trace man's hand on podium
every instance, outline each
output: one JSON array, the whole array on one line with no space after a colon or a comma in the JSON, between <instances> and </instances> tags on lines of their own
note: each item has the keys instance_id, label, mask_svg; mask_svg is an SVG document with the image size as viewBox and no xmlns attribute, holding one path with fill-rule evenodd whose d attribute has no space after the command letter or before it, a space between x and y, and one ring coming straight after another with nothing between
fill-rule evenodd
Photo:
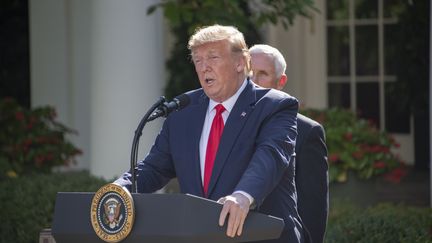
<instances>
[{"instance_id":1,"label":"man's hand on podium","mask_svg":"<svg viewBox=\"0 0 432 243\"><path fill-rule=\"evenodd\" d=\"M218 202L224 204L220 216L219 221L219 225L223 226L227 216L228 216L227 236L231 237L235 237L236 233L239 237L242 234L243 226L250 207L250 200L244 195L240 193L233 193L233 194L219 199Z\"/></svg>"}]
</instances>

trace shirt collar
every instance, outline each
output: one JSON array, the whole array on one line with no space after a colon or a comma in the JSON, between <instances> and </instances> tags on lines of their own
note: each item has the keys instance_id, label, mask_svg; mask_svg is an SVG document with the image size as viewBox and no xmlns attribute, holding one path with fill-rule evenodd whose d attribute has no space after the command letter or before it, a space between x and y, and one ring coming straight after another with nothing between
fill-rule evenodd
<instances>
[{"instance_id":1,"label":"shirt collar","mask_svg":"<svg viewBox=\"0 0 432 243\"><path fill-rule=\"evenodd\" d=\"M211 99L210 99L208 108L208 112L212 111L216 105L221 104L226 108L224 109L230 113L238 98L242 92L245 88L247 83L247 79L245 79L240 87L235 94L228 99L221 103L219 103Z\"/></svg>"}]
</instances>

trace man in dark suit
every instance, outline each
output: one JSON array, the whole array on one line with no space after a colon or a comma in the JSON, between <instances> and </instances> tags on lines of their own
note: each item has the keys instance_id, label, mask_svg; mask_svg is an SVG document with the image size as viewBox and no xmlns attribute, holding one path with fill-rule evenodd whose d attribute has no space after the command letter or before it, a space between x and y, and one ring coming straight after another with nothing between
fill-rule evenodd
<instances>
[{"instance_id":1,"label":"man in dark suit","mask_svg":"<svg viewBox=\"0 0 432 243\"><path fill-rule=\"evenodd\" d=\"M298 114L297 119L297 127L298 133L295 150L296 154L296 162L295 179L298 197L297 202L299 214L311 237L312 242L323 242L327 223L328 211L328 173L327 152L324 129L319 123L305 116ZM250 48L251 62L251 67L253 74L253 81L262 87L282 90L287 81L287 77L285 73L286 63L282 55L277 49L267 45L256 45Z\"/></svg>"},{"instance_id":2,"label":"man in dark suit","mask_svg":"<svg viewBox=\"0 0 432 243\"><path fill-rule=\"evenodd\" d=\"M244 221L250 208L268 214L284 219L285 226L280 239L267 242L304 242L303 228L297 211L294 175L294 152L296 133L296 117L298 109L298 101L284 92L258 87L248 79L250 56L242 33L234 27L215 25L197 30L190 39L188 46L191 51L191 56L202 88L187 93L191 100L190 105L181 110L171 113L166 120L149 153L138 165L137 187L139 192L153 192L161 188L172 178L177 177L181 192L217 200L223 205L219 220L219 225L227 225L227 236L232 237L241 235ZM130 174L126 173L115 182L122 185L130 185Z\"/></svg>"}]
</instances>

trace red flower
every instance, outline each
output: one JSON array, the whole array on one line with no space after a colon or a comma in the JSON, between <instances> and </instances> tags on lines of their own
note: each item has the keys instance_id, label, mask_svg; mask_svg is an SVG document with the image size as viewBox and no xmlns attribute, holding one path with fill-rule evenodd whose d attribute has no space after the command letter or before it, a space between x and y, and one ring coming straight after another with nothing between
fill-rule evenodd
<instances>
[{"instance_id":1,"label":"red flower","mask_svg":"<svg viewBox=\"0 0 432 243\"><path fill-rule=\"evenodd\" d=\"M36 117L33 115L31 115L30 118L30 122L32 123L36 123L38 121L37 117Z\"/></svg>"},{"instance_id":2,"label":"red flower","mask_svg":"<svg viewBox=\"0 0 432 243\"><path fill-rule=\"evenodd\" d=\"M16 120L21 121L25 120L23 119L25 118L23 113L19 111L15 113L15 116Z\"/></svg>"},{"instance_id":3,"label":"red flower","mask_svg":"<svg viewBox=\"0 0 432 243\"><path fill-rule=\"evenodd\" d=\"M47 161L52 161L54 157L55 156L51 153L48 153L45 158Z\"/></svg>"},{"instance_id":4,"label":"red flower","mask_svg":"<svg viewBox=\"0 0 432 243\"><path fill-rule=\"evenodd\" d=\"M23 147L24 152L26 152L30 149L29 148L32 144L33 143L31 139L28 139L24 140L21 144L22 149Z\"/></svg>"},{"instance_id":5,"label":"red flower","mask_svg":"<svg viewBox=\"0 0 432 243\"><path fill-rule=\"evenodd\" d=\"M381 152L385 153L389 153L390 152L390 148L385 146L381 146Z\"/></svg>"},{"instance_id":6,"label":"red flower","mask_svg":"<svg viewBox=\"0 0 432 243\"><path fill-rule=\"evenodd\" d=\"M361 143L360 148L366 152L372 152L371 149L372 151L372 147L367 144L362 144Z\"/></svg>"},{"instance_id":7,"label":"red flower","mask_svg":"<svg viewBox=\"0 0 432 243\"><path fill-rule=\"evenodd\" d=\"M366 144L362 144L360 147L367 152L372 153L389 153L390 151L390 149L388 147L380 145L375 145L371 146Z\"/></svg>"},{"instance_id":8,"label":"red flower","mask_svg":"<svg viewBox=\"0 0 432 243\"><path fill-rule=\"evenodd\" d=\"M344 138L348 141L351 141L353 136L351 132L348 132L344 134Z\"/></svg>"},{"instance_id":9,"label":"red flower","mask_svg":"<svg viewBox=\"0 0 432 243\"><path fill-rule=\"evenodd\" d=\"M357 152L353 152L352 155L355 159L362 159L364 155L364 152L362 151L355 151Z\"/></svg>"},{"instance_id":10,"label":"red flower","mask_svg":"<svg viewBox=\"0 0 432 243\"><path fill-rule=\"evenodd\" d=\"M42 136L40 137L39 137L36 139L39 144L43 144L46 143L47 140L46 137Z\"/></svg>"},{"instance_id":11,"label":"red flower","mask_svg":"<svg viewBox=\"0 0 432 243\"><path fill-rule=\"evenodd\" d=\"M32 140L30 139L26 139L25 141L24 139L23 145L27 147L30 146L31 146L32 142Z\"/></svg>"},{"instance_id":12,"label":"red flower","mask_svg":"<svg viewBox=\"0 0 432 243\"><path fill-rule=\"evenodd\" d=\"M373 165L373 168L380 169L384 168L386 167L386 163L382 161L375 161Z\"/></svg>"},{"instance_id":13,"label":"red flower","mask_svg":"<svg viewBox=\"0 0 432 243\"><path fill-rule=\"evenodd\" d=\"M45 157L41 155L38 155L35 159L36 166L38 167L42 166L43 162L45 161Z\"/></svg>"},{"instance_id":14,"label":"red flower","mask_svg":"<svg viewBox=\"0 0 432 243\"><path fill-rule=\"evenodd\" d=\"M406 174L407 173L406 170L401 167L399 167L394 169L385 175L384 178L389 181L395 183L399 183L402 177L404 177Z\"/></svg>"},{"instance_id":15,"label":"red flower","mask_svg":"<svg viewBox=\"0 0 432 243\"><path fill-rule=\"evenodd\" d=\"M26 130L31 130L36 122L37 122L37 118L33 115L31 115L28 123L26 127L28 129Z\"/></svg>"},{"instance_id":16,"label":"red flower","mask_svg":"<svg viewBox=\"0 0 432 243\"><path fill-rule=\"evenodd\" d=\"M379 145L375 145L371 148L371 152L376 153L382 152L381 151L381 146Z\"/></svg>"},{"instance_id":17,"label":"red flower","mask_svg":"<svg viewBox=\"0 0 432 243\"><path fill-rule=\"evenodd\" d=\"M331 163L335 163L339 161L339 154L330 154L328 158L328 159Z\"/></svg>"}]
</instances>

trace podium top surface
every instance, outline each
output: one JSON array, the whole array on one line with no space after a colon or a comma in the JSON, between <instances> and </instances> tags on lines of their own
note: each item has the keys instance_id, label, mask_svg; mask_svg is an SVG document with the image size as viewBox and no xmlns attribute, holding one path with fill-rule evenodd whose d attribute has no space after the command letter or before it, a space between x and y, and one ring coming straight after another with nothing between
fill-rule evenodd
<instances>
[{"instance_id":1,"label":"podium top surface","mask_svg":"<svg viewBox=\"0 0 432 243\"><path fill-rule=\"evenodd\" d=\"M284 224L282 219L251 211L246 219L242 235L238 237L232 238L226 236L226 224L222 227L218 226L219 215L223 205L214 201L191 195L179 194L137 194L132 194L135 207L135 221L131 233L123 242L150 242L154 243L167 242L185 243L204 242L212 243L237 242L244 242L279 238L282 231ZM57 196L52 231L57 243L80 242L104 242L95 234L90 221L90 208L94 193L59 192Z\"/></svg>"}]
</instances>

